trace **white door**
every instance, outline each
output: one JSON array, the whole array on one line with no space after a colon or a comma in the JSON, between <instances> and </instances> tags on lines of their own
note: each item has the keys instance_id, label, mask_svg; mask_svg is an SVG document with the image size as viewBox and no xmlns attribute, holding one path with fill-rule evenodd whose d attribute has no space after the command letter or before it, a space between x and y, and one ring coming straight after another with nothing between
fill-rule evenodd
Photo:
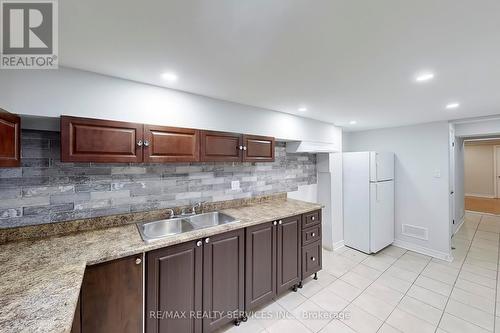
<instances>
[{"instance_id":1,"label":"white door","mask_svg":"<svg viewBox=\"0 0 500 333\"><path fill-rule=\"evenodd\" d=\"M495 180L496 184L496 197L499 198L500 198L500 146L495 146L495 155L496 161L495 166L496 164L496 170L495 174L496 178Z\"/></svg>"},{"instance_id":2,"label":"white door","mask_svg":"<svg viewBox=\"0 0 500 333\"><path fill-rule=\"evenodd\" d=\"M379 251L394 242L394 231L395 227L394 222L394 181L385 181L385 182L370 183L370 250L374 253Z\"/></svg>"},{"instance_id":3,"label":"white door","mask_svg":"<svg viewBox=\"0 0 500 333\"><path fill-rule=\"evenodd\" d=\"M394 153L388 152L370 152L370 181L374 182L390 180L394 179Z\"/></svg>"}]
</instances>

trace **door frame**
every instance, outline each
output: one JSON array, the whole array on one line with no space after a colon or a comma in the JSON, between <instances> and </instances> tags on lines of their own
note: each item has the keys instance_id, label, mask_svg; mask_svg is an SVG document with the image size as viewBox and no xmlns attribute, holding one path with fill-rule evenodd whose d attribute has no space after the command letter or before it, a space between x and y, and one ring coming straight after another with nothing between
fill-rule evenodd
<instances>
[{"instance_id":1,"label":"door frame","mask_svg":"<svg viewBox=\"0 0 500 333\"><path fill-rule=\"evenodd\" d=\"M493 175L494 179L493 178L494 188L494 192L495 198L499 198L500 194L498 190L498 180L497 180L500 175L498 172L497 167L497 150L500 149L500 145L494 145L493 148L494 148L493 153L494 171Z\"/></svg>"}]
</instances>

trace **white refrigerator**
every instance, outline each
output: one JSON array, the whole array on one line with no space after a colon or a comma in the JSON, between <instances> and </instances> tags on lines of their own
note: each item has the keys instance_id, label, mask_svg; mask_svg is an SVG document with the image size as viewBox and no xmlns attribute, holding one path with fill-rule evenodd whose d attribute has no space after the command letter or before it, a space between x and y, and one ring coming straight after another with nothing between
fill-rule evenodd
<instances>
[{"instance_id":1,"label":"white refrigerator","mask_svg":"<svg viewBox=\"0 0 500 333\"><path fill-rule=\"evenodd\" d=\"M391 244L394 240L394 153L386 152L351 152L343 154L343 194L344 216L344 241L346 246L368 253L375 253Z\"/></svg>"}]
</instances>

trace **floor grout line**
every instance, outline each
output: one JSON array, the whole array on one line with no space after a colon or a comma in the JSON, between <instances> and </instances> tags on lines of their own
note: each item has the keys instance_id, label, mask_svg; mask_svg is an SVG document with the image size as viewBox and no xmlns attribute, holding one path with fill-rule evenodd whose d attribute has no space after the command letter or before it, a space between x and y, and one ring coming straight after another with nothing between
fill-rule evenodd
<instances>
[{"instance_id":1,"label":"floor grout line","mask_svg":"<svg viewBox=\"0 0 500 333\"><path fill-rule=\"evenodd\" d=\"M442 313L439 321L435 330L436 333L438 330L443 317L446 312L446 309L451 298L451 294L453 293L453 290L459 277L466 259L470 250L472 246L473 241L478 230L480 224L483 218L482 215L478 223L475 228L474 233L474 234L471 239L466 252L465 257L461 265L460 266L459 272L454 282L452 287L451 292L447 300ZM474 325L476 324L472 323L470 323ZM497 267L498 269L498 264Z\"/></svg>"},{"instance_id":2,"label":"floor grout line","mask_svg":"<svg viewBox=\"0 0 500 333\"><path fill-rule=\"evenodd\" d=\"M442 312L434 330L435 333L439 330L445 330L439 327L445 314L455 317L479 328L485 328L467 320L448 313L446 309L450 301L452 294L455 289L459 289L477 296L477 295L456 286L461 273L465 272L464 267L468 258L481 261L481 259L473 258L469 256L471 249L476 248L480 251L486 251L485 255L490 256L491 252L495 248L480 248L473 246L474 240L482 240L483 238L478 238L478 231L484 231L479 229L484 217L482 215L477 224L467 232L473 233L471 239L457 238L462 244L456 248L462 254L459 256L461 263L456 262L457 266L447 265L443 262L439 261L435 261L432 257L424 256L428 259L424 267L418 272L401 267L395 266L405 255L412 255L412 251L406 250L398 256L386 255L394 260L384 271L365 264L366 260L374 256L367 255L363 258L348 255L345 251L336 255L334 250L331 256L341 258L350 261L347 265L344 272L338 275L333 274L326 270L324 272L335 279L331 282L323 286L309 297L299 293L305 299L291 311L286 310L278 302L274 301L281 308L292 315L294 320L301 321L292 312L307 301L310 301L319 308L326 311L323 307L312 300L312 297L321 292L331 284L338 280L351 286L360 291L358 295L350 300L348 300L334 292L338 296L344 299L347 303L339 312L345 311L349 306L354 305L358 306L354 302L363 295L370 294L366 291L378 281L389 270L393 267L409 272L416 273L416 277L411 281L390 275L392 278L411 283L404 293L397 289L384 284L383 286L397 292L403 295L386 318L382 320L377 316L366 310L362 307L359 308L383 323L378 327L377 332L381 330L384 325L388 325L399 331L400 329L389 324L387 321L399 306L405 297L409 297ZM446 297L446 301L442 310L435 306L412 296L408 295L409 291L415 286L424 289L437 295ZM350 273L354 273L368 280L372 279L369 271L368 276L352 271L361 265L363 265L379 273L377 277L363 288L357 286L342 279L346 275ZM436 279L430 274L424 276L424 273L431 263L441 266L444 269L449 269L457 273L452 284ZM494 298L493 317L493 333L497 326L496 320L497 302L497 297L499 290L498 281L500 277L500 233L492 232L498 234L497 258L496 263L490 262L491 265L496 264L496 271L495 288L491 288L495 290ZM417 284L415 283L421 276L434 281L451 287L450 292L448 296ZM463 301L452 299L455 301L491 315L489 311ZM403 309L398 309L409 315L424 321L434 326L435 325ZM319 331L323 331L333 320L338 320L336 318L328 320ZM469 279L464 279L469 282L485 288L490 287L479 284ZM347 322L339 320L339 322L354 330ZM493 280L487 276L483 276L470 271L470 273ZM486 267L478 266L483 269L493 271L495 270ZM301 323L306 328L308 332L313 332L313 330ZM263 333L268 332L268 328L264 328ZM443 274L452 275L447 272L443 270ZM495 241L485 238L483 239L493 242ZM394 304L382 301L390 305ZM341 261L339 265L343 265Z\"/></svg>"}]
</instances>

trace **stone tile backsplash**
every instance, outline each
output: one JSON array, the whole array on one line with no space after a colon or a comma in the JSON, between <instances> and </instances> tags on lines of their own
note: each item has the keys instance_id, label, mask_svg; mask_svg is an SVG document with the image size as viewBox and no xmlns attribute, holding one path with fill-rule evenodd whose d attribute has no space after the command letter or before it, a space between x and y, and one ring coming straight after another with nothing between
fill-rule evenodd
<instances>
[{"instance_id":1,"label":"stone tile backsplash","mask_svg":"<svg viewBox=\"0 0 500 333\"><path fill-rule=\"evenodd\" d=\"M316 183L316 154L286 154L284 143L277 143L275 155L276 159L274 163L225 163L117 164L83 163L60 163L60 138L58 132L35 131L24 130L22 134L22 168L0 168L0 228L5 228L64 221L86 218L152 210L185 205L201 201L222 201L296 190L301 185ZM239 181L240 189L231 189L231 181Z\"/></svg>"}]
</instances>

